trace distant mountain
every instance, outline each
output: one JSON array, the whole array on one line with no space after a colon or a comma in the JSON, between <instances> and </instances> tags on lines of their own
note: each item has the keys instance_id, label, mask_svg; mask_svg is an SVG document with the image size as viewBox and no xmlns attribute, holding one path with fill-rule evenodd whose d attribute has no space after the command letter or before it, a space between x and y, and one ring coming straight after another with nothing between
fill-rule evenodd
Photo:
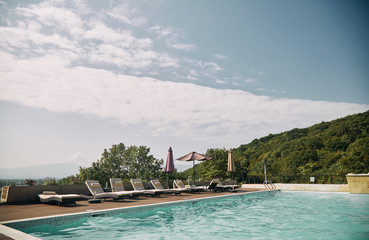
<instances>
[{"instance_id":1,"label":"distant mountain","mask_svg":"<svg viewBox=\"0 0 369 240\"><path fill-rule=\"evenodd\" d=\"M79 166L75 164L71 163L59 163L57 164L52 164L32 166L27 167L11 168L4 169L4 168L0 169L0 179L23 179L21 178L41 179L46 177L61 178L77 174L79 171Z\"/></svg>"}]
</instances>

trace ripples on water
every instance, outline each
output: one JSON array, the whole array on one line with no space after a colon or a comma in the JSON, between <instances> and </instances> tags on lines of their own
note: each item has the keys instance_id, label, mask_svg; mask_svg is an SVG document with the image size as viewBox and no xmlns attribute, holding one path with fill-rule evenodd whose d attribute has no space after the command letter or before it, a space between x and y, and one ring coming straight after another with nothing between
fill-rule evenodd
<instances>
[{"instance_id":1,"label":"ripples on water","mask_svg":"<svg viewBox=\"0 0 369 240\"><path fill-rule=\"evenodd\" d=\"M369 196L333 193L297 192L278 192L280 193L259 196L250 194L244 196L210 202L199 202L189 205L176 206L167 208L159 208L149 211L132 214L123 214L112 217L103 217L85 218L75 222L57 227L44 225L22 230L44 239L65 239L69 238L80 239L189 239L319 239L369 239Z\"/></svg>"}]
</instances>

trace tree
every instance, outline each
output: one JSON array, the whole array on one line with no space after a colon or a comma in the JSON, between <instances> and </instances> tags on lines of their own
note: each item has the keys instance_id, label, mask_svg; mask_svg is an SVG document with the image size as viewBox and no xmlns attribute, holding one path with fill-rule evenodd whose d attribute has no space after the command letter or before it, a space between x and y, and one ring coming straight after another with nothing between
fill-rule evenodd
<instances>
[{"instance_id":1,"label":"tree","mask_svg":"<svg viewBox=\"0 0 369 240\"><path fill-rule=\"evenodd\" d=\"M79 178L84 181L90 179L98 180L102 184L109 181L109 178L115 177L127 180L133 178L140 178L144 180L149 180L154 177L159 177L162 163L163 165L163 159L159 160L150 155L149 156L150 149L144 146L136 147L138 146L131 146L127 147L122 143L113 146L108 150L104 149L101 159L92 163L92 166L86 168L80 167Z\"/></svg>"},{"instance_id":2,"label":"tree","mask_svg":"<svg viewBox=\"0 0 369 240\"><path fill-rule=\"evenodd\" d=\"M44 184L45 186L50 185L56 185L56 183L57 183L55 178L50 177L46 177L44 180Z\"/></svg>"},{"instance_id":3,"label":"tree","mask_svg":"<svg viewBox=\"0 0 369 240\"><path fill-rule=\"evenodd\" d=\"M368 173L369 171L369 137L359 139L350 145L347 150L345 156L342 161L343 167L346 171L346 172L355 173Z\"/></svg>"},{"instance_id":4,"label":"tree","mask_svg":"<svg viewBox=\"0 0 369 240\"><path fill-rule=\"evenodd\" d=\"M224 148L220 149L221 148L218 148L214 149L208 149L206 153L206 155L212 157L212 159L210 160L203 161L200 166L200 174L206 179L210 179L222 177L222 178L226 177L227 170L228 152L229 151Z\"/></svg>"},{"instance_id":5,"label":"tree","mask_svg":"<svg viewBox=\"0 0 369 240\"><path fill-rule=\"evenodd\" d=\"M79 184L83 184L83 181L80 180L78 176L78 173L77 176L72 175L61 179L58 182L59 185L68 185Z\"/></svg>"},{"instance_id":6,"label":"tree","mask_svg":"<svg viewBox=\"0 0 369 240\"><path fill-rule=\"evenodd\" d=\"M36 182L34 180L30 179L25 179L25 182L24 183L29 186L34 186Z\"/></svg>"}]
</instances>

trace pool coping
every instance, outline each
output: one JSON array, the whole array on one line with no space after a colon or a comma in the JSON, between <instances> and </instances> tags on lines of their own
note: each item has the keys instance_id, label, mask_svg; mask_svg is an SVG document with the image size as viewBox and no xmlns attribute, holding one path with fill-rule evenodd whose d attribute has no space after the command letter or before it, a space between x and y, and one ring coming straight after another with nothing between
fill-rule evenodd
<instances>
[{"instance_id":1,"label":"pool coping","mask_svg":"<svg viewBox=\"0 0 369 240\"><path fill-rule=\"evenodd\" d=\"M24 240L29 239L34 240L41 239L25 233L13 227L22 228L46 224L56 225L64 222L68 222L77 220L86 217L111 216L119 214L134 212L140 212L167 206L180 205L192 204L200 202L210 201L216 199L220 199L229 198L237 196L251 195L258 194L265 194L273 192L280 191L281 190L264 190L264 191L236 193L228 195L215 196L200 198L180 200L168 202L146 204L134 206L113 208L109 209L86 211L82 213L81 212L77 213L60 214L41 217L28 218L6 221L0 222L0 233L8 237L19 240Z\"/></svg>"}]
</instances>

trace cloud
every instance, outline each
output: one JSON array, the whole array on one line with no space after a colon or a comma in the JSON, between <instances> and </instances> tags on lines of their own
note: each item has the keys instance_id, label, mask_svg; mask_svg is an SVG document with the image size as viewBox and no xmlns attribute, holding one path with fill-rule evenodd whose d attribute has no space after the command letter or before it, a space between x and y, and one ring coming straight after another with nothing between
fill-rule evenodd
<instances>
[{"instance_id":1,"label":"cloud","mask_svg":"<svg viewBox=\"0 0 369 240\"><path fill-rule=\"evenodd\" d=\"M237 146L241 143L246 143L254 138L291 129L297 127L306 127L322 121L327 121L350 114L368 110L368 105L288 99L276 99L265 96L257 96L248 92L237 90L216 89L178 81L201 81L208 78L213 83L224 84L226 80L235 84L242 82L243 76L232 74L227 78L218 76L226 73L222 66L214 62L176 56L171 55L173 48L189 51L195 50L195 45L183 44L178 41L181 36L180 31L172 28L158 25L150 26L148 19L139 16L138 11L125 4L106 9L91 9L78 2L51 1L14 9L7 14L19 17L15 21L9 16L4 16L6 24L0 27L0 100L19 103L29 107L44 109L55 112L97 116L102 119L113 119L123 126L135 126L144 136L167 136L200 145L205 143L209 147ZM74 154L70 159L84 159L84 154ZM175 79L176 82L164 81L166 77ZM262 71L254 71L255 75L262 75ZM249 78L246 82L253 82L256 78ZM216 53L218 59L225 56Z\"/></svg>"},{"instance_id":2,"label":"cloud","mask_svg":"<svg viewBox=\"0 0 369 240\"><path fill-rule=\"evenodd\" d=\"M219 84L226 84L226 81L218 79L215 79L215 82Z\"/></svg>"},{"instance_id":3,"label":"cloud","mask_svg":"<svg viewBox=\"0 0 369 240\"><path fill-rule=\"evenodd\" d=\"M69 161L72 163L79 164L81 166L89 166L92 162L92 161L88 154L81 152L76 152L69 156Z\"/></svg>"},{"instance_id":4,"label":"cloud","mask_svg":"<svg viewBox=\"0 0 369 240\"><path fill-rule=\"evenodd\" d=\"M190 51L195 49L196 47L195 45L191 44L172 44L171 47L173 47L173 48L186 51Z\"/></svg>"},{"instance_id":5,"label":"cloud","mask_svg":"<svg viewBox=\"0 0 369 240\"><path fill-rule=\"evenodd\" d=\"M178 137L189 139L194 135L202 134L192 141L207 141L214 144L237 143L246 142L257 136L283 131L297 127L304 127L323 121L327 121L350 114L364 111L368 109L368 105L315 101L288 99L275 99L265 96L257 96L250 93L238 90L226 90L209 88L187 83L175 83L147 77L141 78L114 73L104 70L85 67L74 67L70 68L64 58L46 57L29 60L20 60L8 54L1 53L0 59L3 64L0 67L0 99L4 101L17 102L27 106L46 109L51 111L94 115L102 118L115 119L123 125L131 125L142 126L142 130L149 134Z\"/></svg>"},{"instance_id":6,"label":"cloud","mask_svg":"<svg viewBox=\"0 0 369 240\"><path fill-rule=\"evenodd\" d=\"M21 57L50 56L63 56L71 65L90 66L103 69L118 69L130 74L139 75L145 72L166 72L170 68L179 68L179 60L165 52L161 52L154 49L154 42L149 36L143 37L137 37L135 33L137 25L141 26L146 21L134 15L135 11L130 9L128 5L121 5L106 11L95 12L90 9L82 13L79 8L65 7L57 2L44 2L37 5L30 5L26 7L20 7L13 10L14 14L20 18L16 21L12 22L6 27L0 27L0 49L4 52L12 53ZM106 16L115 18L127 25L120 28L114 28L106 23ZM180 49L187 50L192 49L194 45L178 44L171 43ZM176 36L169 27L168 29L161 30L162 35L170 34Z\"/></svg>"},{"instance_id":7,"label":"cloud","mask_svg":"<svg viewBox=\"0 0 369 240\"><path fill-rule=\"evenodd\" d=\"M187 78L190 80L198 81L199 80L198 77L199 75L196 70L192 69L188 75Z\"/></svg>"},{"instance_id":8,"label":"cloud","mask_svg":"<svg viewBox=\"0 0 369 240\"><path fill-rule=\"evenodd\" d=\"M147 19L146 18L141 16L137 16L138 12L136 9L132 9L127 3L124 3L110 9L106 11L106 14L112 18L126 24L140 27L144 25L147 21Z\"/></svg>"},{"instance_id":9,"label":"cloud","mask_svg":"<svg viewBox=\"0 0 369 240\"><path fill-rule=\"evenodd\" d=\"M224 60L228 58L227 57L223 55L219 54L215 54L214 57L218 59Z\"/></svg>"},{"instance_id":10,"label":"cloud","mask_svg":"<svg viewBox=\"0 0 369 240\"><path fill-rule=\"evenodd\" d=\"M255 83L257 80L254 78L248 78L244 81L247 83Z\"/></svg>"},{"instance_id":11,"label":"cloud","mask_svg":"<svg viewBox=\"0 0 369 240\"><path fill-rule=\"evenodd\" d=\"M3 17L5 23L0 28L0 51L14 55L22 59L37 58L44 56L62 58L67 61L69 66L81 66L107 70L118 73L142 77L146 76L171 80L187 82L196 80L202 83L210 83L223 78L221 72L226 72L221 66L214 62L185 57L173 49L189 52L196 50L196 44L187 44L179 41L185 37L181 30L168 26L152 25L150 21L145 17L140 16L140 12L127 3L96 8L89 6L83 1L45 1L37 4L22 5L22 7L10 8ZM216 53L215 58L224 59L223 55ZM197 75L189 74L191 70L196 70Z\"/></svg>"}]
</instances>

